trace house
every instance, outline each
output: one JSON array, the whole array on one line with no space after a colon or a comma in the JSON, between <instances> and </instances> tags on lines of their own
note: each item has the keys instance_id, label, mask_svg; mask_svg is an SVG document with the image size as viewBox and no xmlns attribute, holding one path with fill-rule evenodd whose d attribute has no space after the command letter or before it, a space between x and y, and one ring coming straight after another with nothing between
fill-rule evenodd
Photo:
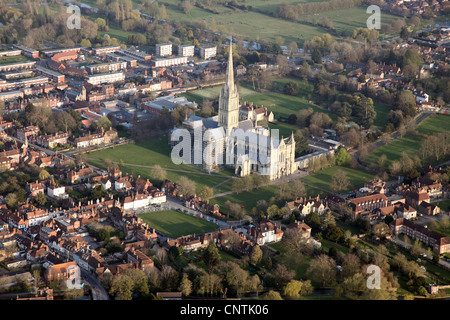
<instances>
[{"instance_id":1,"label":"house","mask_svg":"<svg viewBox=\"0 0 450 320\"><path fill-rule=\"evenodd\" d=\"M297 198L293 201L290 202L286 202L285 207L289 208L290 212L296 210L300 211L301 215L304 217L308 215L313 212L315 212L319 215L323 214L327 208L324 204L320 199L318 195L316 198L313 198L309 197L309 199L303 198L304 197Z\"/></svg>"},{"instance_id":2,"label":"house","mask_svg":"<svg viewBox=\"0 0 450 320\"><path fill-rule=\"evenodd\" d=\"M245 103L240 107L239 111L239 115L241 120L247 120L258 121L265 120L269 122L273 122L274 120L274 116L273 112L262 106L258 107L253 105L253 103Z\"/></svg>"},{"instance_id":3,"label":"house","mask_svg":"<svg viewBox=\"0 0 450 320\"><path fill-rule=\"evenodd\" d=\"M259 245L262 245L273 242L277 242L281 240L283 236L284 232L278 227L270 221L264 220L249 229L248 234L250 239Z\"/></svg>"},{"instance_id":4,"label":"house","mask_svg":"<svg viewBox=\"0 0 450 320\"><path fill-rule=\"evenodd\" d=\"M137 265L136 264L137 269L139 269L143 271L147 271L149 269L154 268L154 263L152 259L151 259L141 251L137 250L133 247L128 251L126 253L128 262L136 263Z\"/></svg>"},{"instance_id":5,"label":"house","mask_svg":"<svg viewBox=\"0 0 450 320\"><path fill-rule=\"evenodd\" d=\"M50 266L45 273L45 280L49 283L56 281L64 281L68 289L76 289L80 288L80 275L81 273L79 268L75 261L69 262Z\"/></svg>"},{"instance_id":6,"label":"house","mask_svg":"<svg viewBox=\"0 0 450 320\"><path fill-rule=\"evenodd\" d=\"M35 196L40 192L45 193L45 189L43 185L41 184L36 180L36 182L35 183L31 182L32 183L27 183L26 188L27 192L33 197Z\"/></svg>"},{"instance_id":7,"label":"house","mask_svg":"<svg viewBox=\"0 0 450 320\"><path fill-rule=\"evenodd\" d=\"M307 239L310 238L311 234L311 230L312 228L306 224L306 223L295 220L294 222L288 225L287 225L286 229L289 230L295 230L301 232L303 238Z\"/></svg>"},{"instance_id":8,"label":"house","mask_svg":"<svg viewBox=\"0 0 450 320\"><path fill-rule=\"evenodd\" d=\"M63 198L67 197L66 193L65 192L65 186L64 186L57 184L50 184L47 188L47 193L49 197L56 198Z\"/></svg>"}]
</instances>

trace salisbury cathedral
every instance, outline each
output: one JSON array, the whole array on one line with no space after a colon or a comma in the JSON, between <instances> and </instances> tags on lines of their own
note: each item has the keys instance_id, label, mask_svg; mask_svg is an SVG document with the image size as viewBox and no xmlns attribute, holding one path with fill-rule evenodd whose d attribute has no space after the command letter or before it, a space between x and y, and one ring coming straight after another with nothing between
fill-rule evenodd
<instances>
[{"instance_id":1,"label":"salisbury cathedral","mask_svg":"<svg viewBox=\"0 0 450 320\"><path fill-rule=\"evenodd\" d=\"M296 169L295 164L295 143L293 133L290 137L279 139L276 135L279 131L256 125L257 121L253 122L251 119L241 120L239 116L239 94L234 79L232 46L230 42L230 48L225 83L220 92L219 99L218 116L207 118L192 115L183 122L182 128L188 131L191 139L184 139L180 144L189 149L189 154L184 154L184 159L189 158L186 162L200 165L210 171L226 166L234 168L236 176L244 176L255 173L269 176L270 180L276 179L293 173ZM172 137L172 143L178 139Z\"/></svg>"}]
</instances>

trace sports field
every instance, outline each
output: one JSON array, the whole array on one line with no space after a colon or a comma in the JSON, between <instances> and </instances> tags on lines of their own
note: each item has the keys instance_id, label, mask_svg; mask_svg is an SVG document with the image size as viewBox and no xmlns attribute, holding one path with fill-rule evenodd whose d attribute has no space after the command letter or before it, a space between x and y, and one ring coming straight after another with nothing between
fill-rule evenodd
<instances>
[{"instance_id":1,"label":"sports field","mask_svg":"<svg viewBox=\"0 0 450 320\"><path fill-rule=\"evenodd\" d=\"M139 217L143 219L149 226L164 234L166 237L175 238L186 235L194 234L199 234L214 231L219 228L216 224L199 218L193 217L187 214L175 211L162 211L160 212L154 212L139 214Z\"/></svg>"}]
</instances>

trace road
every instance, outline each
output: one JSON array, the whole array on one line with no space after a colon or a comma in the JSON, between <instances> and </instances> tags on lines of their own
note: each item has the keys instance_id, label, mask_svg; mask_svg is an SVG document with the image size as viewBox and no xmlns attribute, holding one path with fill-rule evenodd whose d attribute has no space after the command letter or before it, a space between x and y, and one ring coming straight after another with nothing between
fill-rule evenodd
<instances>
[{"instance_id":1,"label":"road","mask_svg":"<svg viewBox=\"0 0 450 320\"><path fill-rule=\"evenodd\" d=\"M393 236L390 240L395 244L404 248L408 249L412 247L414 245L410 244L407 244L403 241L397 237ZM445 260L442 257L439 261L439 264L445 267L450 269L450 263ZM427 259L431 260L433 259L433 255L431 255L426 252L424 254Z\"/></svg>"},{"instance_id":2,"label":"road","mask_svg":"<svg viewBox=\"0 0 450 320\"><path fill-rule=\"evenodd\" d=\"M109 296L104 288L100 283L96 277L84 270L80 268L82 278L87 282L88 282L92 290L92 296L93 300L109 300Z\"/></svg>"}]
</instances>

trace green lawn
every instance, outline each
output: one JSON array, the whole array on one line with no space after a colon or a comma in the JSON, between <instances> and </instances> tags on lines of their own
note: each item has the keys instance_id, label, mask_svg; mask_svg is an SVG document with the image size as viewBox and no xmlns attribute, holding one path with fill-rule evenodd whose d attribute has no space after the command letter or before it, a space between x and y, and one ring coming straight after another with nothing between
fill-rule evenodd
<instances>
[{"instance_id":1,"label":"green lawn","mask_svg":"<svg viewBox=\"0 0 450 320\"><path fill-rule=\"evenodd\" d=\"M17 55L19 56L8 56L0 57L0 65L7 64L17 63L22 62L31 61L26 57L22 55Z\"/></svg>"},{"instance_id":2,"label":"green lawn","mask_svg":"<svg viewBox=\"0 0 450 320\"><path fill-rule=\"evenodd\" d=\"M293 78L283 78L274 80L272 90L264 92L258 92L253 89L251 83L246 82L239 86L240 100L242 103L251 101L254 105L266 107L274 113L276 122L268 124L271 129L278 129L280 135L285 137L296 131L298 126L278 121L279 117L286 118L293 114L297 114L299 110L311 107L315 112L322 112L328 114L332 120L337 120L336 116L328 111L310 102L313 91L313 87L310 83ZM222 86L215 86L202 89L194 90L187 92L183 94L188 100L200 103L205 99L214 100L218 98L220 90ZM299 92L297 96L292 96L280 93L288 81L296 82L299 86Z\"/></svg>"},{"instance_id":3,"label":"green lawn","mask_svg":"<svg viewBox=\"0 0 450 320\"><path fill-rule=\"evenodd\" d=\"M228 170L222 170L216 173L221 176L198 174L201 173L208 173L201 168L193 165L188 165L182 164L178 165L173 163L170 156L171 152L167 136L163 136L132 144L127 144L118 146L89 153L88 158L91 164L104 168L103 160L108 159L118 163L122 160L124 165L119 167L124 174L129 173L135 176L140 175L143 177L148 178L152 181L152 176L151 174L152 168L127 165L128 164L151 166L159 165L166 169L183 170L179 172L167 170L167 178L173 181L177 182L181 176L185 176L196 183L198 192L205 186L213 187L229 178L233 173ZM231 182L223 185L216 189L215 192L220 192L229 191L231 186Z\"/></svg>"},{"instance_id":4,"label":"green lawn","mask_svg":"<svg viewBox=\"0 0 450 320\"><path fill-rule=\"evenodd\" d=\"M446 211L450 211L450 200L443 200L445 201L440 201L437 203L434 204L437 205L441 210Z\"/></svg>"},{"instance_id":5,"label":"green lawn","mask_svg":"<svg viewBox=\"0 0 450 320\"><path fill-rule=\"evenodd\" d=\"M143 219L150 227L154 228L168 237L175 238L186 235L194 234L199 234L209 232L216 230L219 227L215 224L202 219L190 216L190 215L175 211L163 211L159 212L154 212L142 214L138 216Z\"/></svg>"},{"instance_id":6,"label":"green lawn","mask_svg":"<svg viewBox=\"0 0 450 320\"><path fill-rule=\"evenodd\" d=\"M402 152L406 152L407 155L412 158L416 155L420 155L420 144L423 138L423 134L428 135L448 130L450 119L448 115L435 114L429 117L419 124L417 128L418 136L413 133L409 133L400 138L398 138L391 142L376 149L368 158L364 160L364 163L368 165L372 164L376 164L380 156L384 154L388 157L387 166L389 166L391 162L400 159ZM423 165L428 165L428 163L423 163Z\"/></svg>"},{"instance_id":7,"label":"green lawn","mask_svg":"<svg viewBox=\"0 0 450 320\"><path fill-rule=\"evenodd\" d=\"M376 117L374 121L374 125L378 127L381 131L385 126L387 121L387 116L389 112L391 109L388 105L381 103L374 102L374 108L376 112Z\"/></svg>"},{"instance_id":8,"label":"green lawn","mask_svg":"<svg viewBox=\"0 0 450 320\"><path fill-rule=\"evenodd\" d=\"M337 170L341 170L345 172L351 184L347 189L340 191L344 192L357 189L363 186L365 182L373 179L374 178L373 174L362 170L358 170L346 167L341 167L336 166L323 169L317 172L311 174L301 179L303 182L309 186L326 190L331 192L329 185L333 176L337 171Z\"/></svg>"},{"instance_id":9,"label":"green lawn","mask_svg":"<svg viewBox=\"0 0 450 320\"><path fill-rule=\"evenodd\" d=\"M338 33L343 35L348 36L352 35L354 30L358 28L367 28L367 20L371 14L366 14L367 6L360 6L362 7L357 7L338 10L332 10L324 12L319 13L314 15L303 15L299 17L298 21L309 21L307 22L320 21L324 17L325 17L332 21L335 28ZM388 24L399 18L386 12L382 12L381 17L381 25Z\"/></svg>"},{"instance_id":10,"label":"green lawn","mask_svg":"<svg viewBox=\"0 0 450 320\"><path fill-rule=\"evenodd\" d=\"M330 191L329 186L332 177L338 169L345 171L352 185L342 192L356 189L362 187L365 181L373 179L373 174L361 170L357 170L345 167L335 167L326 168L300 179L305 185L307 196L313 197L318 195L322 198L326 196ZM238 203L246 207L248 214L252 208L255 207L258 200L264 200L269 201L271 197L276 196L277 186L271 185L246 192L242 192L238 194L235 193L211 199L211 204L219 204L222 208L227 200L233 203Z\"/></svg>"}]
</instances>

